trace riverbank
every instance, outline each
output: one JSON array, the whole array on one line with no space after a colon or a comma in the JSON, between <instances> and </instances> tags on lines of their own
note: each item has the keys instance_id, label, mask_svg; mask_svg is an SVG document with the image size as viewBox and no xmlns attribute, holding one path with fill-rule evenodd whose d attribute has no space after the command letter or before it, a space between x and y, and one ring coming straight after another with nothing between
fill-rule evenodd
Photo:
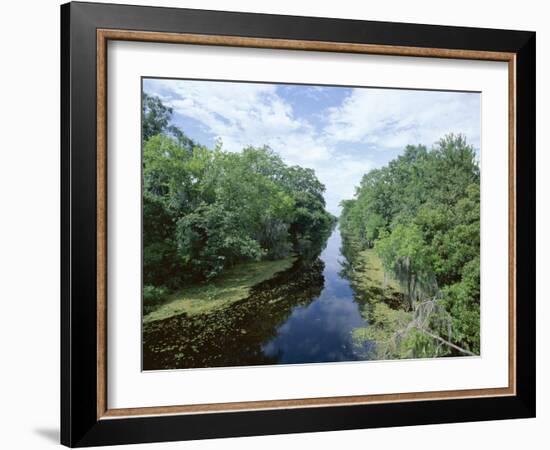
<instances>
[{"instance_id":1,"label":"riverbank","mask_svg":"<svg viewBox=\"0 0 550 450\"><path fill-rule=\"evenodd\" d=\"M373 249L358 250L357 246L348 253L353 255L351 266L347 273L355 292L355 298L360 308L361 314L368 325L355 328L352 332L352 338L356 346L363 348L368 347L368 359L393 359L407 356L407 346L400 342L400 332L405 329L412 319L412 315L402 289L397 281L385 271L381 260ZM353 246L353 242L347 241L347 246ZM366 342L374 343L372 346L365 346Z\"/></svg>"},{"instance_id":2,"label":"riverbank","mask_svg":"<svg viewBox=\"0 0 550 450\"><path fill-rule=\"evenodd\" d=\"M324 263L319 259L306 263L298 258L289 269L277 273L271 278L255 285L250 290L250 295L243 299L205 313L190 315L183 313L161 320L143 323L143 370L149 370L260 365L278 363L278 355L272 356L264 352L264 344L277 334L279 326L286 322L294 309L306 306L319 296L322 289Z\"/></svg>"},{"instance_id":3,"label":"riverbank","mask_svg":"<svg viewBox=\"0 0 550 450\"><path fill-rule=\"evenodd\" d=\"M362 296L372 301L388 301L397 306L404 302L403 293L399 283L390 275L385 271L381 260L373 248L358 251L352 263L353 269L350 276L352 284L358 295L360 301Z\"/></svg>"},{"instance_id":4,"label":"riverbank","mask_svg":"<svg viewBox=\"0 0 550 450\"><path fill-rule=\"evenodd\" d=\"M341 238L339 230L335 228L320 256L314 260L299 258L243 264L233 268L207 286L196 286L180 291L158 309L145 316L143 327L143 370L326 362L385 359L388 348L383 346L383 342L392 340L394 334L409 323L412 315L397 281L385 274L381 260L373 249L361 250L359 246L350 247L349 243ZM392 348L392 355L399 353Z\"/></svg>"},{"instance_id":5,"label":"riverbank","mask_svg":"<svg viewBox=\"0 0 550 450\"><path fill-rule=\"evenodd\" d=\"M172 295L156 309L143 316L143 323L148 323L166 319L185 313L189 316L201 314L207 314L226 307L249 296L252 288L260 283L272 278L277 274L290 268L296 259L295 255L278 260L243 263L229 269L222 275L208 283L187 287Z\"/></svg>"}]
</instances>

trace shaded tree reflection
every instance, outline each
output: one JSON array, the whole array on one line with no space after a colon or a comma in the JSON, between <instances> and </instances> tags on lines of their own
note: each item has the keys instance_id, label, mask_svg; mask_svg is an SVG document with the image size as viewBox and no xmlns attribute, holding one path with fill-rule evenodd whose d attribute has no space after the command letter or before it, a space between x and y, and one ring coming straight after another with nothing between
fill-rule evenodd
<instances>
[{"instance_id":1,"label":"shaded tree reflection","mask_svg":"<svg viewBox=\"0 0 550 450\"><path fill-rule=\"evenodd\" d=\"M145 325L143 331L143 370L149 370L272 364L277 363L277 358L266 356L262 350L262 344L275 336L278 328L289 316L296 306L309 304L320 295L324 284L323 272L324 264L318 257L312 261L300 259L288 270L254 287L249 297L227 308L208 314L189 316L185 314Z\"/></svg>"}]
</instances>

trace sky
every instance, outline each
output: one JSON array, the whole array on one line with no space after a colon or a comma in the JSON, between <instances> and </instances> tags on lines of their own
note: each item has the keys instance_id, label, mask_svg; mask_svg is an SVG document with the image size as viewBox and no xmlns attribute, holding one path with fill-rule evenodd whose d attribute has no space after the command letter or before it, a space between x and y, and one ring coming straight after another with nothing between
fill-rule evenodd
<instances>
[{"instance_id":1,"label":"sky","mask_svg":"<svg viewBox=\"0 0 550 450\"><path fill-rule=\"evenodd\" d=\"M424 144L429 148L444 135L451 132L464 134L468 142L479 152L481 127L480 118L481 94L475 93L372 88L192 80L158 79L145 78L143 82L143 92L160 97L164 104L173 107L173 123L192 139L211 148L217 140L221 140L224 150L238 152L248 146L268 146L280 155L288 165L297 165L314 169L319 179L326 187L325 198L328 210L337 216L340 211L339 202L353 197L355 189L364 174L373 169L383 166L403 152L406 145Z\"/></svg>"}]
</instances>

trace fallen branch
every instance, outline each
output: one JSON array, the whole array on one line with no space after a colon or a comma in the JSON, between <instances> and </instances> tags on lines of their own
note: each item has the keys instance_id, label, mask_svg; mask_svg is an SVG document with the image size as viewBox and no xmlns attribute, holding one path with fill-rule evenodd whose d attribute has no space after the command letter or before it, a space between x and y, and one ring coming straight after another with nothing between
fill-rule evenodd
<instances>
[{"instance_id":1,"label":"fallen branch","mask_svg":"<svg viewBox=\"0 0 550 450\"><path fill-rule=\"evenodd\" d=\"M471 356L477 356L477 355L452 343L429 331L423 328L417 327L418 330L431 337L457 350L458 351Z\"/></svg>"}]
</instances>

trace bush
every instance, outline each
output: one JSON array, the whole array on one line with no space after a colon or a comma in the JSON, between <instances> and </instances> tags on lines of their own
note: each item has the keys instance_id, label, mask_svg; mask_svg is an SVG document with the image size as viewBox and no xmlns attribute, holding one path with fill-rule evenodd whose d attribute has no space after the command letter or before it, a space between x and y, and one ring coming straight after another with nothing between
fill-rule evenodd
<instances>
[{"instance_id":1,"label":"bush","mask_svg":"<svg viewBox=\"0 0 550 450\"><path fill-rule=\"evenodd\" d=\"M143 306L145 314L151 311L156 306L163 302L167 298L168 294L168 290L164 287L157 287L149 285L145 285L143 288Z\"/></svg>"}]
</instances>

